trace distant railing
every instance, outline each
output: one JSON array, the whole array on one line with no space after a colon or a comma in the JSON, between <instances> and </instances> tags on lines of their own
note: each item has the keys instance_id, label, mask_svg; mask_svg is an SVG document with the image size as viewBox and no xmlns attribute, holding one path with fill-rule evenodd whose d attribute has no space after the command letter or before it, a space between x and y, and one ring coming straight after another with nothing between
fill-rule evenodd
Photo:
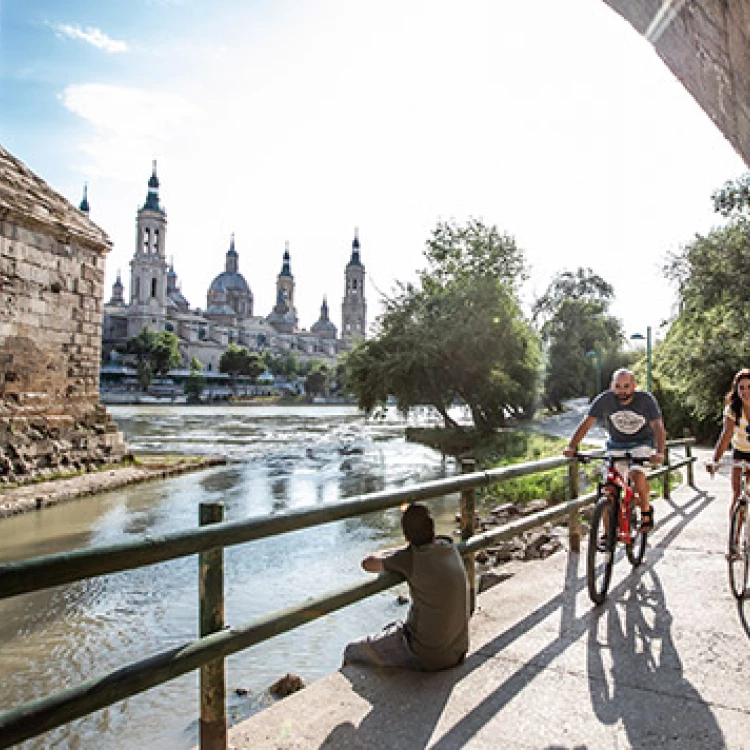
<instances>
[{"instance_id":1,"label":"distant railing","mask_svg":"<svg viewBox=\"0 0 750 750\"><path fill-rule=\"evenodd\" d=\"M467 569L473 610L476 599L474 557L477 551L553 520L567 516L571 551L578 552L580 543L579 509L592 502L596 493L579 496L579 466L576 460L558 457L476 472L473 461L465 461L459 476L352 498L323 508L302 509L271 516L222 523L222 504L201 505L201 528L147 539L0 564L0 599L199 553L200 557L199 581L201 637L53 694L0 713L0 748L6 748L197 669L201 669L201 747L205 750L226 749L225 679L224 658L401 583L404 577L388 572L363 582L338 589L301 605L274 612L242 625L223 628L223 548L414 502L461 492L461 541L458 546ZM512 479L568 466L570 500L479 534L475 534L475 489ZM669 497L669 474L686 465L689 485L693 485L693 438L669 441L664 465L648 474L649 479L662 477L662 496ZM686 454L670 464L669 449L683 447Z\"/></svg>"}]
</instances>

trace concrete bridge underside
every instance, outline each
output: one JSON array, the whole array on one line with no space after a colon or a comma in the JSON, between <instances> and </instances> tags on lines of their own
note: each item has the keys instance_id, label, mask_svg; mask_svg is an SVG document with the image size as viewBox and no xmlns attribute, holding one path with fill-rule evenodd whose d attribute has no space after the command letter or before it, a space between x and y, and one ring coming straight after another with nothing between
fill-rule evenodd
<instances>
[{"instance_id":1,"label":"concrete bridge underside","mask_svg":"<svg viewBox=\"0 0 750 750\"><path fill-rule=\"evenodd\" d=\"M746 165L750 165L750 0L625 0L603 0L654 46L655 51L708 115L742 158Z\"/></svg>"}]
</instances>

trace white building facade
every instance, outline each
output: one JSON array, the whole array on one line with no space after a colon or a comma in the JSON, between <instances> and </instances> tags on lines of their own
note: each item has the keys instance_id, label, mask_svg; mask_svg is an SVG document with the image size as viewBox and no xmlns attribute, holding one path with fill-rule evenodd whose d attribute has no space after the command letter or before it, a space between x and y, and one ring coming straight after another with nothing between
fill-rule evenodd
<instances>
[{"instance_id":1,"label":"white building facade","mask_svg":"<svg viewBox=\"0 0 750 750\"><path fill-rule=\"evenodd\" d=\"M103 305L103 354L106 362L117 348L145 328L155 331L168 330L178 335L184 367L188 367L194 356L206 370L218 372L220 357L231 343L258 353L269 352L275 355L294 354L299 360L318 359L334 363L341 352L366 335L365 269L361 261L359 236L356 229L350 259L345 270L345 291L342 306L342 336L330 320L327 299L323 299L320 318L308 330L300 329L294 301L295 280L291 270L291 257L287 242L283 256L281 270L276 281L276 304L267 316L254 314L254 299L250 286L242 274L233 234L225 259L225 269L213 279L207 290L205 310L193 309L181 292L173 265L166 260L166 213L159 200L159 182L154 161L145 204L136 214L136 246L130 265L130 287L127 299L119 273L113 286L111 299ZM85 193L80 208L88 214L89 204Z\"/></svg>"}]
</instances>

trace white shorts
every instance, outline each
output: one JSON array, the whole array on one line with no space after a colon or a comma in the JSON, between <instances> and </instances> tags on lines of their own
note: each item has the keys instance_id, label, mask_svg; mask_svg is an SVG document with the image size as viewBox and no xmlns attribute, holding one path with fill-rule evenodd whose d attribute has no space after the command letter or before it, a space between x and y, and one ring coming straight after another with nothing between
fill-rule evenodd
<instances>
[{"instance_id":1,"label":"white shorts","mask_svg":"<svg viewBox=\"0 0 750 750\"><path fill-rule=\"evenodd\" d=\"M638 446L628 449L607 449L607 455L614 458L623 457L628 453L633 458L648 458L656 452L653 447L645 445L643 446ZM647 471L647 466L633 463L629 467L627 460L614 462L617 470L622 476L626 476L628 471L646 473Z\"/></svg>"}]
</instances>

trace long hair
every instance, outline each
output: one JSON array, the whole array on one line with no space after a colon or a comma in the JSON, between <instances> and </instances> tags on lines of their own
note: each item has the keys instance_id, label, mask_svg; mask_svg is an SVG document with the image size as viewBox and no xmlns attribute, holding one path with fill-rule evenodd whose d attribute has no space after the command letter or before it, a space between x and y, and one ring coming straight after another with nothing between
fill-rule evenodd
<instances>
[{"instance_id":1,"label":"long hair","mask_svg":"<svg viewBox=\"0 0 750 750\"><path fill-rule=\"evenodd\" d=\"M731 388L725 398L726 405L730 406L732 412L735 418L735 422L739 422L742 412L742 402L739 395L738 390L739 383L744 379L750 379L750 368L743 368L736 373L733 379Z\"/></svg>"}]
</instances>

